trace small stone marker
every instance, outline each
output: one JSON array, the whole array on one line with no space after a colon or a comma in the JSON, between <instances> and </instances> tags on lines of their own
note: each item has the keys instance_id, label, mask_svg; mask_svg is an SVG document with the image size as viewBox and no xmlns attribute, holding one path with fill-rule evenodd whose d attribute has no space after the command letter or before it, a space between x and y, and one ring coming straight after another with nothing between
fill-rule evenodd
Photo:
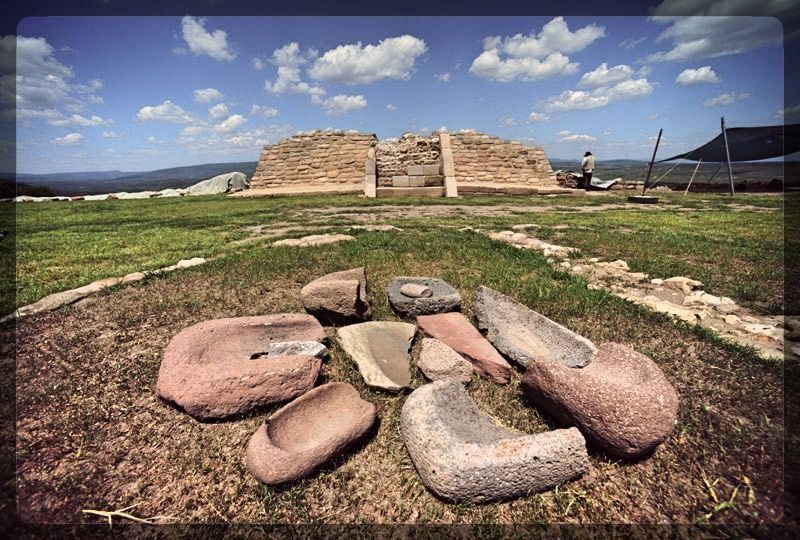
<instances>
[{"instance_id":1,"label":"small stone marker","mask_svg":"<svg viewBox=\"0 0 800 540\"><path fill-rule=\"evenodd\" d=\"M423 338L418 366L427 378L434 381L450 378L455 378L464 383L470 383L473 372L472 364L447 345L434 338Z\"/></svg>"},{"instance_id":2,"label":"small stone marker","mask_svg":"<svg viewBox=\"0 0 800 540\"><path fill-rule=\"evenodd\" d=\"M401 294L413 298L426 298L431 297L433 293L430 287L421 284L411 283L405 283L400 289Z\"/></svg>"},{"instance_id":3,"label":"small stone marker","mask_svg":"<svg viewBox=\"0 0 800 540\"><path fill-rule=\"evenodd\" d=\"M461 297L457 290L440 279L427 277L404 277L396 277L390 284L388 288L389 303L396 312L407 317L453 311L460 309ZM412 296L404 293L402 289L408 285L414 285L430 289L431 293L429 296Z\"/></svg>"}]
</instances>

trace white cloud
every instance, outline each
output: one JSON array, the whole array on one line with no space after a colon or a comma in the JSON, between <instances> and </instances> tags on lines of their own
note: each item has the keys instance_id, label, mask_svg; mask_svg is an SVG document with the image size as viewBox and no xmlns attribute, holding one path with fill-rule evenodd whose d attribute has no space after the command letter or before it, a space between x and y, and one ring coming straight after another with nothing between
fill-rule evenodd
<instances>
[{"instance_id":1,"label":"white cloud","mask_svg":"<svg viewBox=\"0 0 800 540\"><path fill-rule=\"evenodd\" d=\"M222 100L223 94L218 90L214 88L206 88L204 89L198 89L193 92L195 102L201 104L208 103L212 101Z\"/></svg>"},{"instance_id":2,"label":"white cloud","mask_svg":"<svg viewBox=\"0 0 800 540\"><path fill-rule=\"evenodd\" d=\"M312 102L326 111L326 115L331 116L337 116L349 112L362 109L367 106L367 102L363 95L337 95L323 100L315 96L312 96Z\"/></svg>"},{"instance_id":3,"label":"white cloud","mask_svg":"<svg viewBox=\"0 0 800 540\"><path fill-rule=\"evenodd\" d=\"M710 66L703 66L698 68L688 68L684 70L675 78L675 83L682 85L710 84L723 82Z\"/></svg>"},{"instance_id":4,"label":"white cloud","mask_svg":"<svg viewBox=\"0 0 800 540\"><path fill-rule=\"evenodd\" d=\"M83 112L87 103L102 103L102 98L94 94L103 88L103 82L96 78L87 84L69 82L76 77L73 69L60 62L55 56L55 49L43 38L8 35L0 38L0 72L5 73L0 79L0 104L16 108L17 119L63 119L63 114L57 111L63 107L75 113Z\"/></svg>"},{"instance_id":5,"label":"white cloud","mask_svg":"<svg viewBox=\"0 0 800 540\"><path fill-rule=\"evenodd\" d=\"M209 114L212 119L218 119L226 117L230 114L227 105L224 103L220 103L215 105L208 109Z\"/></svg>"},{"instance_id":6,"label":"white cloud","mask_svg":"<svg viewBox=\"0 0 800 540\"><path fill-rule=\"evenodd\" d=\"M557 17L545 24L538 35L534 32L528 35L517 34L510 37L491 36L484 39L483 45L484 51L474 59L469 71L477 77L503 82L508 82L518 79L525 81L530 81L548 78L556 75L571 74L577 72L578 64L570 61L566 54L580 51L596 40L605 36L605 29L592 24L571 32L562 17Z\"/></svg>"},{"instance_id":7,"label":"white cloud","mask_svg":"<svg viewBox=\"0 0 800 540\"><path fill-rule=\"evenodd\" d=\"M549 116L547 114L536 112L531 112L529 116L528 117L528 121L531 122L545 121L549 120Z\"/></svg>"},{"instance_id":8,"label":"white cloud","mask_svg":"<svg viewBox=\"0 0 800 540\"><path fill-rule=\"evenodd\" d=\"M184 47L176 46L171 49L172 53L177 56L182 56L186 55L189 51Z\"/></svg>"},{"instance_id":9,"label":"white cloud","mask_svg":"<svg viewBox=\"0 0 800 540\"><path fill-rule=\"evenodd\" d=\"M265 81L264 88L267 92L277 95L288 93L293 94L305 94L318 97L326 94L325 90L317 86L312 86L305 82L301 81L299 68L284 66L278 67L278 76L274 83L269 81Z\"/></svg>"},{"instance_id":10,"label":"white cloud","mask_svg":"<svg viewBox=\"0 0 800 540\"><path fill-rule=\"evenodd\" d=\"M501 128L508 128L517 126L517 122L513 117L509 116L501 116L497 122L497 126Z\"/></svg>"},{"instance_id":11,"label":"white cloud","mask_svg":"<svg viewBox=\"0 0 800 540\"><path fill-rule=\"evenodd\" d=\"M647 39L647 36L643 36L643 37L635 39L631 38L625 40L619 43L620 47L624 48L626 50L630 50L634 48Z\"/></svg>"},{"instance_id":12,"label":"white cloud","mask_svg":"<svg viewBox=\"0 0 800 540\"><path fill-rule=\"evenodd\" d=\"M48 124L53 126L62 127L74 126L87 127L109 126L114 123L109 119L104 119L97 115L92 115L90 119L78 114L74 114L67 118L63 118L49 121Z\"/></svg>"},{"instance_id":13,"label":"white cloud","mask_svg":"<svg viewBox=\"0 0 800 540\"><path fill-rule=\"evenodd\" d=\"M658 113L654 113L646 115L643 118L646 120L651 121L656 120L662 118L662 117L663 116Z\"/></svg>"},{"instance_id":14,"label":"white cloud","mask_svg":"<svg viewBox=\"0 0 800 540\"><path fill-rule=\"evenodd\" d=\"M224 30L218 29L214 30L210 33L205 30L205 19L186 16L182 19L181 25L182 29L182 36L191 51L197 56L206 55L216 60L232 61L237 56L237 52L233 48L227 41L227 34Z\"/></svg>"},{"instance_id":15,"label":"white cloud","mask_svg":"<svg viewBox=\"0 0 800 540\"><path fill-rule=\"evenodd\" d=\"M636 72L636 76L640 78L649 76L652 72L652 68L646 65L639 68L640 69Z\"/></svg>"},{"instance_id":16,"label":"white cloud","mask_svg":"<svg viewBox=\"0 0 800 540\"><path fill-rule=\"evenodd\" d=\"M435 73L434 77L441 82L445 82L445 83L449 82L449 81L451 77L451 73L447 72L444 73L436 74Z\"/></svg>"},{"instance_id":17,"label":"white cloud","mask_svg":"<svg viewBox=\"0 0 800 540\"><path fill-rule=\"evenodd\" d=\"M279 112L277 108L265 106L261 106L254 104L251 106L250 115L257 115L267 117L273 117L278 116Z\"/></svg>"},{"instance_id":18,"label":"white cloud","mask_svg":"<svg viewBox=\"0 0 800 540\"><path fill-rule=\"evenodd\" d=\"M397 108L393 103L392 105L391 103L386 105L386 109L390 111L396 111L397 109Z\"/></svg>"},{"instance_id":19,"label":"white cloud","mask_svg":"<svg viewBox=\"0 0 800 540\"><path fill-rule=\"evenodd\" d=\"M383 79L408 80L413 72L416 59L427 51L427 46L423 40L410 35L382 39L378 45L369 44L363 47L360 41L356 44L342 45L327 51L313 63L308 72L313 79L347 84L367 84Z\"/></svg>"},{"instance_id":20,"label":"white cloud","mask_svg":"<svg viewBox=\"0 0 800 540\"><path fill-rule=\"evenodd\" d=\"M78 144L84 138L82 134L74 132L66 135L62 137L57 137L51 141L54 144L61 146L72 146Z\"/></svg>"},{"instance_id":21,"label":"white cloud","mask_svg":"<svg viewBox=\"0 0 800 540\"><path fill-rule=\"evenodd\" d=\"M722 106L732 104L733 102L746 99L750 97L749 93L727 92L714 97L704 100L703 105L707 107Z\"/></svg>"},{"instance_id":22,"label":"white cloud","mask_svg":"<svg viewBox=\"0 0 800 540\"><path fill-rule=\"evenodd\" d=\"M138 121L157 121L173 123L189 123L194 121L194 117L179 106L174 104L169 100L165 100L162 104L155 106L145 106L140 109L137 114Z\"/></svg>"},{"instance_id":23,"label":"white cloud","mask_svg":"<svg viewBox=\"0 0 800 540\"><path fill-rule=\"evenodd\" d=\"M160 144L164 141L155 136L149 136L145 141L149 144Z\"/></svg>"},{"instance_id":24,"label":"white cloud","mask_svg":"<svg viewBox=\"0 0 800 540\"><path fill-rule=\"evenodd\" d=\"M230 116L223 121L219 124L215 126L215 130L223 132L229 132L233 131L237 129L247 122L246 118L239 114L235 114Z\"/></svg>"},{"instance_id":25,"label":"white cloud","mask_svg":"<svg viewBox=\"0 0 800 540\"><path fill-rule=\"evenodd\" d=\"M585 73L581 78L577 85L579 87L593 87L610 85L630 79L633 75L633 69L627 65L621 64L611 68L604 62L598 66L595 70Z\"/></svg>"},{"instance_id":26,"label":"white cloud","mask_svg":"<svg viewBox=\"0 0 800 540\"><path fill-rule=\"evenodd\" d=\"M297 42L290 42L280 48L273 51L272 59L272 63L279 66L297 67L307 62L307 60L303 55Z\"/></svg>"},{"instance_id":27,"label":"white cloud","mask_svg":"<svg viewBox=\"0 0 800 540\"><path fill-rule=\"evenodd\" d=\"M556 142L574 142L578 141L587 142L591 142L598 141L596 137L586 134L576 134L571 132L567 130L563 130L556 134Z\"/></svg>"},{"instance_id":28,"label":"white cloud","mask_svg":"<svg viewBox=\"0 0 800 540\"><path fill-rule=\"evenodd\" d=\"M252 68L255 70L259 71L264 69L265 65L265 64L262 59L257 57L253 57L251 61Z\"/></svg>"},{"instance_id":29,"label":"white cloud","mask_svg":"<svg viewBox=\"0 0 800 540\"><path fill-rule=\"evenodd\" d=\"M777 19L766 17L756 17L704 16L682 17L656 16L651 18L654 22L669 25L656 39L655 43L669 42L668 48L646 56L643 62L662 62L671 61L682 62L705 58L712 58L743 53L752 50L769 46L780 46L783 42L783 27Z\"/></svg>"},{"instance_id":30,"label":"white cloud","mask_svg":"<svg viewBox=\"0 0 800 540\"><path fill-rule=\"evenodd\" d=\"M105 131L102 133L102 137L106 139L120 139L122 136L116 132L112 131Z\"/></svg>"},{"instance_id":31,"label":"white cloud","mask_svg":"<svg viewBox=\"0 0 800 540\"><path fill-rule=\"evenodd\" d=\"M557 96L553 96L542 102L537 103L537 108L542 108L548 112L585 110L603 107L618 102L639 99L652 93L653 87L645 77L641 79L632 79L618 83L612 86L603 86L591 91L571 90L566 90Z\"/></svg>"}]
</instances>

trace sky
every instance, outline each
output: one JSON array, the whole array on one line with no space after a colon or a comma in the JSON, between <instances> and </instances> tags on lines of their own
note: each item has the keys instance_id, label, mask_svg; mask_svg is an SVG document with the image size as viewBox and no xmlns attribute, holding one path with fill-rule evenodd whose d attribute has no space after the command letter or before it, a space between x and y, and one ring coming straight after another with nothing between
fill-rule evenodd
<instances>
[{"instance_id":1,"label":"sky","mask_svg":"<svg viewBox=\"0 0 800 540\"><path fill-rule=\"evenodd\" d=\"M503 17L153 17L29 17L19 23L16 34L0 37L0 140L0 169L31 173L116 170L139 171L212 162L257 161L262 147L302 131L329 129L374 133L382 140L406 133L472 129L544 149L550 158L578 159L589 149L599 159L650 159L658 129L663 128L659 158L687 151L718 135L722 115L730 127L798 122L800 103L784 102L784 53L782 24L774 17L672 17L656 12L650 17L569 16ZM16 53L16 73L7 69ZM7 135L16 129L16 142Z\"/></svg>"}]
</instances>

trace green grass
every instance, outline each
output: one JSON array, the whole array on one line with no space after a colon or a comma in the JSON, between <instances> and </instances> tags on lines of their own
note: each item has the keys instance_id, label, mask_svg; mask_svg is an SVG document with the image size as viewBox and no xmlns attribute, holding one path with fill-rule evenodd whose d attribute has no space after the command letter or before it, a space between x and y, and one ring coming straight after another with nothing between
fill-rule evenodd
<instances>
[{"instance_id":1,"label":"green grass","mask_svg":"<svg viewBox=\"0 0 800 540\"><path fill-rule=\"evenodd\" d=\"M101 294L98 303L20 320L17 369L20 472L18 489L23 520L98 522L95 517L79 515L82 508L117 509L139 503L133 514L140 516L174 515L184 522L346 523L393 522L442 523L743 523L755 525L782 519L782 448L783 408L780 364L759 359L752 351L717 340L712 334L649 311L601 291L587 289L582 279L554 269L539 253L517 249L472 232L460 232L414 221L404 233L356 232L357 241L302 249L246 246L209 264ZM592 451L590 473L574 482L509 502L480 505L449 505L433 497L420 481L403 445L398 417L407 393L388 393L366 386L351 361L333 341L330 359L323 364L321 382L344 381L354 385L363 398L375 404L381 422L374 436L356 451L341 457L318 473L291 486L277 488L260 485L244 467L242 456L250 436L276 405L256 416L203 425L156 399L153 392L163 350L170 338L187 326L211 318L302 311L298 289L322 274L363 265L368 269L368 293L374 320L398 320L387 303L386 288L396 275L428 275L442 278L462 292L464 314L473 315L473 291L478 284L495 288L595 342L620 341L651 357L674 385L682 400L675 433L655 454L640 462L622 463ZM475 377L468 390L480 408L517 430L534 433L557 427L547 415L528 404L521 395L519 371L502 387ZM422 374L412 366L413 387L425 384ZM56 462L59 474L45 474Z\"/></svg>"},{"instance_id":2,"label":"green grass","mask_svg":"<svg viewBox=\"0 0 800 540\"><path fill-rule=\"evenodd\" d=\"M16 217L16 231L0 245L0 258L10 262L11 250L16 241L16 306L26 305L46 295L82 285L98 279L167 266L182 258L198 256L208 258L240 249L233 241L248 237L247 226L262 225L268 227L291 226L308 233L319 232L354 223L354 216L393 207L410 210L427 206L505 207L505 213L475 215L470 209L445 216L409 217L391 220L392 224L424 230L466 226L501 229L529 221L547 226L562 224L589 227L589 231L569 230L553 240L580 248L586 255L627 259L633 268L661 277L682 274L702 280L710 291L737 297L764 311L776 312L781 302L782 197L705 195L664 195L660 211L646 210L625 203L626 193L611 193L596 197L468 197L461 199L368 199L353 197L284 197L234 200L223 196L172 199L4 205L3 221L10 223ZM2 312L11 312L14 286L7 274L0 284L4 300ZM591 213L570 213L575 207L595 207L610 204L624 205L624 209ZM731 212L732 205L755 205L766 212ZM315 214L316 208L342 208L333 214ZM538 207L556 207L558 212L536 212Z\"/></svg>"}]
</instances>

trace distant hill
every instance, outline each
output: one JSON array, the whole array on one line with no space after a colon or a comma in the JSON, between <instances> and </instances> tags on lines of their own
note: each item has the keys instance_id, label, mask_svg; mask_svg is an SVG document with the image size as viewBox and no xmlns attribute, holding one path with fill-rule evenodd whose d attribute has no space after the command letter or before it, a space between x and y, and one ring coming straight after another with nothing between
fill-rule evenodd
<instances>
[{"instance_id":1,"label":"distant hill","mask_svg":"<svg viewBox=\"0 0 800 540\"><path fill-rule=\"evenodd\" d=\"M74 172L46 174L26 174L0 173L0 178L16 178L17 183L22 182L31 186L47 187L54 195L65 196L99 194L125 191L129 192L155 190L170 188L185 188L199 181L229 172L238 171L250 177L255 170L256 162L234 162L232 163L214 163L172 168L144 172L106 171Z\"/></svg>"}]
</instances>

